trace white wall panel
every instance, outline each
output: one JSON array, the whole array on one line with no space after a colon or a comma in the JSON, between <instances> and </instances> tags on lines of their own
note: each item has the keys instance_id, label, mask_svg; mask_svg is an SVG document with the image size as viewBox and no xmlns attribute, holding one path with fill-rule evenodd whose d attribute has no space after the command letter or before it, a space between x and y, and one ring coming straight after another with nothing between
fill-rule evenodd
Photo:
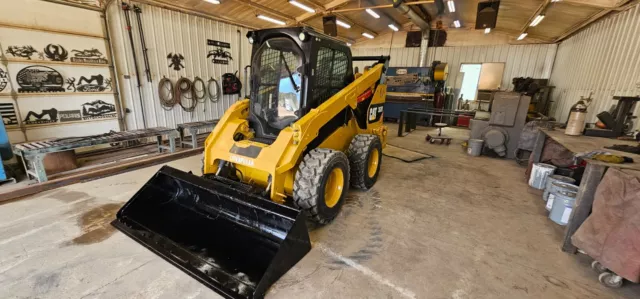
<instances>
[{"instance_id":1,"label":"white wall panel","mask_svg":"<svg viewBox=\"0 0 640 299\"><path fill-rule=\"evenodd\" d=\"M174 128L176 124L220 118L228 107L238 99L237 95L224 95L216 104L208 100L203 104L199 103L194 112L186 112L178 105L168 112L160 106L158 91L159 80L166 76L174 83L182 77L193 80L197 75L206 82L210 78L220 79L222 74L237 72L244 85L243 67L250 63L251 49L246 37L248 29L157 7L133 2L142 9L143 28L148 50L152 82L148 82L144 70L143 56L137 22L133 11L130 12L132 20L133 35L142 87L142 96L147 127L164 126ZM119 2L115 1L107 10L113 49L117 67L119 84L124 107L133 111L125 116L128 129L138 129L143 127L141 103L138 90L133 58L124 15ZM206 56L209 50L214 50L213 46L207 46L207 39L229 42L232 48L227 50L231 53L233 58L228 65L213 64ZM168 53L181 53L185 58L182 64L186 67L178 72L169 67Z\"/></svg>"},{"instance_id":2,"label":"white wall panel","mask_svg":"<svg viewBox=\"0 0 640 299\"><path fill-rule=\"evenodd\" d=\"M459 75L460 65L464 63L505 62L505 70L502 82L502 89L513 89L511 82L514 77L527 77L549 79L558 47L554 44L538 44L534 45L499 45L477 46L446 47L430 48L428 52L428 62L439 60L449 64L449 77L447 85L454 86ZM391 55L390 66L417 66L419 61L419 48L352 48L353 56L387 55ZM361 68L367 64L359 63L353 65Z\"/></svg>"},{"instance_id":3,"label":"white wall panel","mask_svg":"<svg viewBox=\"0 0 640 299\"><path fill-rule=\"evenodd\" d=\"M608 109L617 102L611 99L615 96L635 96L640 94L640 55L638 51L640 47L640 6L635 6L628 10L605 18L593 24L560 44L550 83L556 86L553 95L554 104L551 114L561 121L566 121L571 106L583 96L587 97L592 91L594 101L589 108L588 122L597 122L597 114ZM640 105L636 106L635 116L640 114Z\"/></svg>"}]
</instances>

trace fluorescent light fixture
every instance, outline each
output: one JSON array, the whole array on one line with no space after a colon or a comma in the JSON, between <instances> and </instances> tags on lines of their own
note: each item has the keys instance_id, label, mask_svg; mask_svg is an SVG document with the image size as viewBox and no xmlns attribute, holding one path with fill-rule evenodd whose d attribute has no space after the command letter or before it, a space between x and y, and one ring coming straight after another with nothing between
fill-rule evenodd
<instances>
[{"instance_id":1,"label":"fluorescent light fixture","mask_svg":"<svg viewBox=\"0 0 640 299\"><path fill-rule=\"evenodd\" d=\"M339 25L340 26L348 29L351 28L351 25L340 20L336 20L337 25Z\"/></svg>"},{"instance_id":2,"label":"fluorescent light fixture","mask_svg":"<svg viewBox=\"0 0 640 299\"><path fill-rule=\"evenodd\" d=\"M485 34L489 34L491 32L491 28L486 28L484 32Z\"/></svg>"},{"instance_id":3,"label":"fluorescent light fixture","mask_svg":"<svg viewBox=\"0 0 640 299\"><path fill-rule=\"evenodd\" d=\"M218 0L203 0L206 2L214 4L220 4L220 1Z\"/></svg>"},{"instance_id":4,"label":"fluorescent light fixture","mask_svg":"<svg viewBox=\"0 0 640 299\"><path fill-rule=\"evenodd\" d=\"M545 15L538 15L532 22L530 25L532 27L534 27L538 25L545 17Z\"/></svg>"},{"instance_id":5,"label":"fluorescent light fixture","mask_svg":"<svg viewBox=\"0 0 640 299\"><path fill-rule=\"evenodd\" d=\"M551 0L551 2L559 2L562 0Z\"/></svg>"},{"instance_id":6,"label":"fluorescent light fixture","mask_svg":"<svg viewBox=\"0 0 640 299\"><path fill-rule=\"evenodd\" d=\"M294 0L290 0L289 3L310 13L315 13L315 10L312 8L306 5Z\"/></svg>"},{"instance_id":7,"label":"fluorescent light fixture","mask_svg":"<svg viewBox=\"0 0 640 299\"><path fill-rule=\"evenodd\" d=\"M453 13L456 11L455 8L455 4L453 0L449 0L451 1L448 1L448 7L450 12Z\"/></svg>"},{"instance_id":8,"label":"fluorescent light fixture","mask_svg":"<svg viewBox=\"0 0 640 299\"><path fill-rule=\"evenodd\" d=\"M351 48L352 44L347 42L346 44L349 48L350 46Z\"/></svg>"},{"instance_id":9,"label":"fluorescent light fixture","mask_svg":"<svg viewBox=\"0 0 640 299\"><path fill-rule=\"evenodd\" d=\"M454 26L457 28L460 28L461 26L461 24L459 20L455 20L454 22Z\"/></svg>"},{"instance_id":10,"label":"fluorescent light fixture","mask_svg":"<svg viewBox=\"0 0 640 299\"><path fill-rule=\"evenodd\" d=\"M389 24L388 27L394 31L397 31L395 32L399 31L399 29L396 25L392 24Z\"/></svg>"},{"instance_id":11,"label":"fluorescent light fixture","mask_svg":"<svg viewBox=\"0 0 640 299\"><path fill-rule=\"evenodd\" d=\"M517 40L522 40L527 37L528 33L522 33L518 38Z\"/></svg>"},{"instance_id":12,"label":"fluorescent light fixture","mask_svg":"<svg viewBox=\"0 0 640 299\"><path fill-rule=\"evenodd\" d=\"M263 15L257 15L257 18L280 25L284 25L287 24L283 21L276 19Z\"/></svg>"},{"instance_id":13,"label":"fluorescent light fixture","mask_svg":"<svg viewBox=\"0 0 640 299\"><path fill-rule=\"evenodd\" d=\"M380 15L379 15L374 11L371 9L367 8L365 11L372 16L377 19L378 18L380 18Z\"/></svg>"},{"instance_id":14,"label":"fluorescent light fixture","mask_svg":"<svg viewBox=\"0 0 640 299\"><path fill-rule=\"evenodd\" d=\"M373 35L366 32L364 32L363 31L362 36L366 37L370 39L373 39L374 37Z\"/></svg>"}]
</instances>

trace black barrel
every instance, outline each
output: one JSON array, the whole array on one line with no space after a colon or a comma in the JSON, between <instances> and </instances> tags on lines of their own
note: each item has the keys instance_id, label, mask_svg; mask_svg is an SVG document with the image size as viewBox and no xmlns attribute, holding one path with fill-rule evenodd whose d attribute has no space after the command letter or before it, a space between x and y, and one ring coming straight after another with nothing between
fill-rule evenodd
<instances>
[{"instance_id":1,"label":"black barrel","mask_svg":"<svg viewBox=\"0 0 640 299\"><path fill-rule=\"evenodd\" d=\"M112 225L163 258L226 298L263 298L268 288L301 259L311 248L305 217L301 211L263 199L255 195L223 183L206 179L164 166L122 207Z\"/></svg>"}]
</instances>

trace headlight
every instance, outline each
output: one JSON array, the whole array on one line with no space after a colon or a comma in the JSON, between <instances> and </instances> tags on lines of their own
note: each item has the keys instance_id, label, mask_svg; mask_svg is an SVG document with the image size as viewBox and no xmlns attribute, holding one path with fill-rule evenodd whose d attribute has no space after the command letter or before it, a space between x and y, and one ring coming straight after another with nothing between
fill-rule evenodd
<instances>
[{"instance_id":1,"label":"headlight","mask_svg":"<svg viewBox=\"0 0 640 299\"><path fill-rule=\"evenodd\" d=\"M299 38L301 41L305 41L307 37L307 35L303 32L299 34Z\"/></svg>"},{"instance_id":2,"label":"headlight","mask_svg":"<svg viewBox=\"0 0 640 299\"><path fill-rule=\"evenodd\" d=\"M249 43L252 44L254 43L254 40L252 36L248 38Z\"/></svg>"}]
</instances>

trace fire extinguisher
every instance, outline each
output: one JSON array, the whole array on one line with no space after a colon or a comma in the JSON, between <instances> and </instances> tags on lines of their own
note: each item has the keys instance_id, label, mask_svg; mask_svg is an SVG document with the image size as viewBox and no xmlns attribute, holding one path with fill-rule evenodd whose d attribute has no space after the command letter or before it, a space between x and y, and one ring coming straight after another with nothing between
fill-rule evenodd
<instances>
[{"instance_id":1,"label":"fire extinguisher","mask_svg":"<svg viewBox=\"0 0 640 299\"><path fill-rule=\"evenodd\" d=\"M582 135L585 128L586 120L586 115L587 117L589 103L592 101L591 95L590 93L589 98L585 99L583 97L571 107L569 117L566 126L565 133L566 135L577 136Z\"/></svg>"}]
</instances>

